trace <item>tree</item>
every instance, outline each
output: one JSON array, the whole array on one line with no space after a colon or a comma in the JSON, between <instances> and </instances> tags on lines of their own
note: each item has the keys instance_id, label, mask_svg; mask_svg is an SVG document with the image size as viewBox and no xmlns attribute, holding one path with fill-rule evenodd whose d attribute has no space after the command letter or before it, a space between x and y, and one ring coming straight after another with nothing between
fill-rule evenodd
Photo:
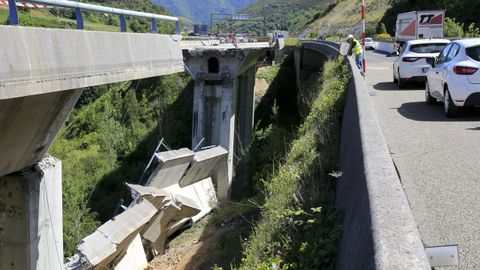
<instances>
[{"instance_id":1,"label":"tree","mask_svg":"<svg viewBox=\"0 0 480 270\"><path fill-rule=\"evenodd\" d=\"M367 37L369 37L374 36L376 31L375 27L373 23L367 23L366 26L365 32Z\"/></svg>"},{"instance_id":2,"label":"tree","mask_svg":"<svg viewBox=\"0 0 480 270\"><path fill-rule=\"evenodd\" d=\"M480 29L473 23L471 23L468 27L465 33L465 37L480 37Z\"/></svg>"},{"instance_id":3,"label":"tree","mask_svg":"<svg viewBox=\"0 0 480 270\"><path fill-rule=\"evenodd\" d=\"M380 23L377 25L376 32L378 34L386 34L387 32L385 24L383 23L384 22Z\"/></svg>"},{"instance_id":4,"label":"tree","mask_svg":"<svg viewBox=\"0 0 480 270\"><path fill-rule=\"evenodd\" d=\"M455 18L451 19L453 18L446 17L444 27L444 33L446 37L455 38L460 38L464 36L463 26L464 25L457 22L456 22Z\"/></svg>"}]
</instances>

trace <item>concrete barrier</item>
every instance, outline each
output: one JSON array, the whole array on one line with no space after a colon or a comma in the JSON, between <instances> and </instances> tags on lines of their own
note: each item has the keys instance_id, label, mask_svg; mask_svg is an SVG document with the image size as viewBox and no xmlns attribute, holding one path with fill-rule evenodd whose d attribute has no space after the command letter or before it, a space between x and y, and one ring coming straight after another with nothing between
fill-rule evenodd
<instances>
[{"instance_id":1,"label":"concrete barrier","mask_svg":"<svg viewBox=\"0 0 480 270\"><path fill-rule=\"evenodd\" d=\"M383 41L376 41L374 42L375 46L375 50L387 53L392 53L394 50L393 42Z\"/></svg>"},{"instance_id":2,"label":"concrete barrier","mask_svg":"<svg viewBox=\"0 0 480 270\"><path fill-rule=\"evenodd\" d=\"M39 28L1 25L0 30L0 47L3 51L0 55L0 100L38 94L82 88L91 86L152 77L184 71L183 57L178 36L156 34L122 33Z\"/></svg>"},{"instance_id":3,"label":"concrete barrier","mask_svg":"<svg viewBox=\"0 0 480 270\"><path fill-rule=\"evenodd\" d=\"M348 62L353 75L353 80L349 89L342 124L340 152L340 163L342 171L342 176L337 185L336 203L339 210L343 212L343 233L339 248L337 262L337 269L353 269L357 270L366 269L431 269L413 216L399 178L397 174L384 137L374 110L371 104L363 78L351 58ZM324 52L318 49L319 53L331 54L330 50Z\"/></svg>"}]
</instances>

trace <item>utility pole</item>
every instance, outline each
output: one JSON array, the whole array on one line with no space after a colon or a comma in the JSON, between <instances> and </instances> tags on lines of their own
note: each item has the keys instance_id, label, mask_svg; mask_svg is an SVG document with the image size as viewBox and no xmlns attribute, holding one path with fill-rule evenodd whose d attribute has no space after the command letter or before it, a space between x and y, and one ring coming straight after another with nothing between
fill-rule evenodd
<instances>
[{"instance_id":1,"label":"utility pole","mask_svg":"<svg viewBox=\"0 0 480 270\"><path fill-rule=\"evenodd\" d=\"M363 37L362 44L363 49L362 60L363 73L365 76L366 72L366 63L365 58L366 50L365 46L366 38L366 31L365 12L365 0L362 0L362 39Z\"/></svg>"}]
</instances>

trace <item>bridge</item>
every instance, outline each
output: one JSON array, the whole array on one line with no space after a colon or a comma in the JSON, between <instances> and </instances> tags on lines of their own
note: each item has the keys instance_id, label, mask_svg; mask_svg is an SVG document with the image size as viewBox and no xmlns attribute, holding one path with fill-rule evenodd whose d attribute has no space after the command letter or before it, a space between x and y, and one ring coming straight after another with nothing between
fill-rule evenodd
<instances>
[{"instance_id":1,"label":"bridge","mask_svg":"<svg viewBox=\"0 0 480 270\"><path fill-rule=\"evenodd\" d=\"M158 219L161 224L204 213L210 209L208 198L228 199L232 177L234 149L236 143L249 144L253 126L254 94L253 90L257 62L283 47L282 41L230 44L222 44L217 40L207 43L199 41L182 41L179 30L178 18L174 17L110 8L76 2L55 0L30 1L34 3L75 9L77 20L77 30L31 28L20 26L14 0L10 0L10 26L0 26L0 128L0 239L0 269L63 269L62 212L61 161L46 154L83 91L87 87L183 72L186 68L195 81L192 149L204 146L218 147L196 152L187 149L157 154L159 166L147 182L148 190L138 186L129 187L143 202L132 207L111 224L107 223L80 245L82 267L94 267L98 264L111 262L129 246L138 230L112 235L116 240L98 240L112 231L107 228L122 226L143 228L150 220ZM104 12L120 16L120 33L83 31L83 10ZM126 16L150 18L152 34L126 33ZM157 231L163 227L144 229L142 235L152 241L152 252L161 253L166 233ZM157 19L176 23L176 34L157 34ZM169 174L170 187L159 183L158 178ZM133 217L138 217L138 213L143 213L142 224L132 223ZM187 196L201 192L208 195L192 195L193 200ZM235 134L239 134L240 141L235 142ZM169 218L165 218L166 213L174 213ZM176 194L174 198L163 193ZM210 195L215 185L216 191Z\"/></svg>"},{"instance_id":2,"label":"bridge","mask_svg":"<svg viewBox=\"0 0 480 270\"><path fill-rule=\"evenodd\" d=\"M168 233L177 229L185 219L197 220L212 209L211 201L229 199L232 178L234 153L237 146L250 144L253 126L254 81L257 63L283 48L283 41L279 39L268 42L223 44L218 40L183 40L179 34L178 18L109 8L68 1L52 0L30 1L35 3L73 8L77 15L77 30L31 28L19 26L14 1L10 0L10 26L0 26L0 102L0 241L0 269L100 269L105 266L126 269L141 265L145 257L141 240L148 242L150 254L162 254ZM61 172L61 161L46 154L85 87L177 73L186 69L194 80L192 149L158 152L153 157L159 164L144 185L128 185L135 201L125 211L103 225L79 243L77 256L63 266ZM337 191L337 206L344 210L343 233L337 264L338 269L431 269L424 245L450 244L458 238L451 235L439 237L439 233L430 232L444 221L431 215L423 204L426 200L437 209L441 207L449 189L459 189L453 182L442 188L441 199L423 195L415 188L419 175L409 157L413 155L419 159L425 152L416 152L405 146L392 123L399 121L406 129L413 123L397 120L390 108L399 104L391 104L389 92L379 94L377 98L368 97L368 92L387 90L380 80L387 75L388 65L379 55L368 55L378 60L368 71L378 72L367 85L359 72L352 67L353 80L346 103L342 129L340 162L343 172ZM337 43L329 42L304 41L295 54L298 88L302 92L302 79L327 59L339 57L341 49ZM121 23L119 33L81 31L83 27L82 9L119 15ZM126 15L151 19L151 34L126 33ZM169 35L156 33L157 19L176 23L176 32ZM475 267L475 258L466 235L458 240L469 263ZM450 225L475 231L474 223L458 223L448 218ZM423 181L421 185L432 193L439 175L431 175L432 184ZM446 211L459 211L463 217L473 214L450 207ZM477 200L470 194L468 203L476 206ZM416 106L399 110L407 115ZM409 139L416 140L426 134L421 133ZM214 147L197 151L202 145ZM448 227L439 231L447 235ZM465 182L468 187L468 178L461 178Z\"/></svg>"}]
</instances>

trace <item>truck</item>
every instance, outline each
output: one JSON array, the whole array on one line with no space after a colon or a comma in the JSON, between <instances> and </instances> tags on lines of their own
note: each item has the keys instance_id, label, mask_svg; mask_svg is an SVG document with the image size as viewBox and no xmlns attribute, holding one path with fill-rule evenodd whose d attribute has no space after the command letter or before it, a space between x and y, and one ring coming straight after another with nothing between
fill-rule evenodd
<instances>
[{"instance_id":1,"label":"truck","mask_svg":"<svg viewBox=\"0 0 480 270\"><path fill-rule=\"evenodd\" d=\"M405 42L409 40L419 39L423 39L444 38L444 28L445 10L435 10L433 11L414 11L403 13L398 14L396 24L396 37L397 41L401 42Z\"/></svg>"}]
</instances>

